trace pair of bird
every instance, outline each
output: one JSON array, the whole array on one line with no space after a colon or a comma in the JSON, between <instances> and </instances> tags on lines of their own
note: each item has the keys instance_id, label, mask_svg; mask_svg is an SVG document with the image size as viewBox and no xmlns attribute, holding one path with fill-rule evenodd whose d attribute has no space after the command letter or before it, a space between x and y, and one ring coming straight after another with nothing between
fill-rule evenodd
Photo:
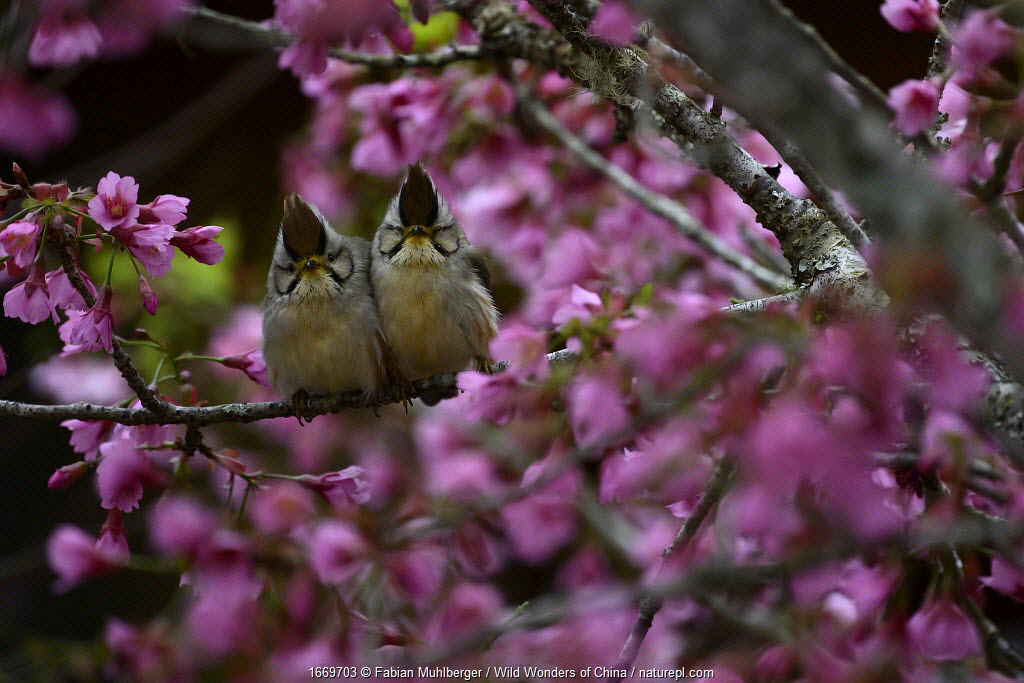
<instances>
[{"instance_id":1,"label":"pair of bird","mask_svg":"<svg viewBox=\"0 0 1024 683\"><path fill-rule=\"evenodd\" d=\"M284 214L268 279L268 291L264 306L262 350L270 382L279 394L293 396L293 406L300 418L306 395L361 390L369 403L377 404L382 386L395 383L407 390L411 382L437 373L459 371L471 367L488 372L491 364L489 342L497 333L498 314L489 289L489 273L481 254L469 244L446 201L421 165L410 165L408 175L398 194L393 198L371 244L365 239L335 233L319 210L294 193L284 200Z\"/></svg>"}]
</instances>

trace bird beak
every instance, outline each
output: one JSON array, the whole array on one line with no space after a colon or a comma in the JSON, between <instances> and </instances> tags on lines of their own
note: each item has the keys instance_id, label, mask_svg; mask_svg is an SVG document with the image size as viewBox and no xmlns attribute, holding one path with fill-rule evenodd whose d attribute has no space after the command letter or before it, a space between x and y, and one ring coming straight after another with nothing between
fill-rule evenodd
<instances>
[{"instance_id":1,"label":"bird beak","mask_svg":"<svg viewBox=\"0 0 1024 683\"><path fill-rule=\"evenodd\" d=\"M410 236L426 236L427 233L423 227L419 225L415 225L410 232Z\"/></svg>"}]
</instances>

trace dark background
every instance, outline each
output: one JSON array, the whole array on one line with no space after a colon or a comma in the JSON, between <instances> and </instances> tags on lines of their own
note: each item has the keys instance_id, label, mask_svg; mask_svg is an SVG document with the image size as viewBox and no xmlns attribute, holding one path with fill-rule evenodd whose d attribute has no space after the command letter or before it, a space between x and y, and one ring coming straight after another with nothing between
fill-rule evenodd
<instances>
[{"instance_id":1,"label":"dark background","mask_svg":"<svg viewBox=\"0 0 1024 683\"><path fill-rule=\"evenodd\" d=\"M281 146L300 131L309 114L309 103L290 74L279 72L273 52L249 49L222 32L212 34L193 22L155 42L137 58L90 64L67 71L36 74L68 95L79 115L79 131L74 140L36 165L0 156L0 178L7 179L11 161L18 161L34 182L67 179L72 186L94 185L109 170L133 176L145 187L140 202L158 192L190 197L189 225L211 222L211 215L232 216L243 229L241 269L232 281L230 300L256 302L262 293L265 266L276 231L282 188L279 157ZM74 664L76 641L92 639L109 614L140 621L159 608L176 587L174 578L162 582L125 572L54 597L49 588L53 578L44 561L45 538L57 524L70 522L96 533L104 518L91 485L82 482L64 491L49 491L45 483L55 468L79 459L68 446L68 431L50 423L0 418L0 465L5 476L0 483L0 670L21 679L44 659ZM877 0L855 2L800 0L785 3L800 17L816 26L841 56L885 90L906 79L924 76L933 36L899 33L883 22ZM0 380L0 398L44 403L47 398L32 394L25 380L28 367L59 349L55 334L41 337L19 321L0 317L0 343L9 356L9 375ZM214 9L259 21L272 15L272 2L226 1L204 3ZM126 516L130 537L139 533L140 515Z\"/></svg>"}]
</instances>

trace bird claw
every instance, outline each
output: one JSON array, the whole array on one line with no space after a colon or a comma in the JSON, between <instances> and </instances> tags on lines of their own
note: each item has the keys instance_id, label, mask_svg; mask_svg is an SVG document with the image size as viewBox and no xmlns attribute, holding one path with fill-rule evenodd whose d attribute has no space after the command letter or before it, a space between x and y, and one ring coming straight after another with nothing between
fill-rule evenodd
<instances>
[{"instance_id":1,"label":"bird claw","mask_svg":"<svg viewBox=\"0 0 1024 683\"><path fill-rule=\"evenodd\" d=\"M308 405L309 394L303 389L300 389L292 395L290 400L292 413L301 425L310 423L315 415L310 415L310 409Z\"/></svg>"}]
</instances>

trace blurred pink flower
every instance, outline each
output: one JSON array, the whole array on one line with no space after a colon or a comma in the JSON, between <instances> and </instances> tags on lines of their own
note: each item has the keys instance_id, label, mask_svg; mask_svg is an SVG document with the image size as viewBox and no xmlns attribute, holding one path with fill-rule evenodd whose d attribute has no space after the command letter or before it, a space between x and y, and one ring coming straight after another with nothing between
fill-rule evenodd
<instances>
[{"instance_id":1,"label":"blurred pink flower","mask_svg":"<svg viewBox=\"0 0 1024 683\"><path fill-rule=\"evenodd\" d=\"M275 0L274 23L297 39L282 52L279 62L280 68L290 68L296 76L316 76L327 68L327 48L336 43L358 44L372 33L385 33L404 44L404 36L400 35L404 28L397 8L391 0Z\"/></svg>"},{"instance_id":2,"label":"blurred pink flower","mask_svg":"<svg viewBox=\"0 0 1024 683\"><path fill-rule=\"evenodd\" d=\"M504 373L520 381L529 379L541 381L547 378L550 372L550 366L546 359L547 347L547 336L543 331L518 323L512 323L504 326L490 343L490 350L493 357L500 361L508 361L508 366Z\"/></svg>"},{"instance_id":3,"label":"blurred pink flower","mask_svg":"<svg viewBox=\"0 0 1024 683\"><path fill-rule=\"evenodd\" d=\"M27 279L17 284L4 295L4 312L7 317L16 317L30 324L36 324L50 317L55 324L60 323L55 309L49 298L49 294L45 279L45 268L41 261L33 264Z\"/></svg>"},{"instance_id":4,"label":"blurred pink flower","mask_svg":"<svg viewBox=\"0 0 1024 683\"><path fill-rule=\"evenodd\" d=\"M552 317L552 323L559 327L574 319L578 319L585 324L589 322L594 315L602 310L603 304L599 295L573 283L569 302L556 310Z\"/></svg>"},{"instance_id":5,"label":"blurred pink flower","mask_svg":"<svg viewBox=\"0 0 1024 683\"><path fill-rule=\"evenodd\" d=\"M199 555L217 527L217 519L213 512L191 499L180 494L169 494L162 497L150 511L148 519L149 536L156 550L166 555L183 554L194 558Z\"/></svg>"},{"instance_id":6,"label":"blurred pink flower","mask_svg":"<svg viewBox=\"0 0 1024 683\"><path fill-rule=\"evenodd\" d=\"M71 525L60 525L47 540L47 560L50 568L59 576L54 588L58 592L65 592L85 580L108 573L120 566L127 560L125 554L108 546L101 547L98 541L79 528Z\"/></svg>"},{"instance_id":7,"label":"blurred pink flower","mask_svg":"<svg viewBox=\"0 0 1024 683\"><path fill-rule=\"evenodd\" d=\"M981 642L975 627L959 607L949 600L932 598L922 605L907 623L907 633L909 645L927 659L940 662L955 661L982 654Z\"/></svg>"},{"instance_id":8,"label":"blurred pink flower","mask_svg":"<svg viewBox=\"0 0 1024 683\"><path fill-rule=\"evenodd\" d=\"M74 347L78 351L93 351L104 350L108 353L112 353L112 344L113 334L112 329L113 321L110 308L112 291L108 285L101 290L100 296L92 308L77 317L72 318L73 311L69 311L69 320L72 324L65 340L67 344ZM65 326L61 325L61 333Z\"/></svg>"},{"instance_id":9,"label":"blurred pink flower","mask_svg":"<svg viewBox=\"0 0 1024 683\"><path fill-rule=\"evenodd\" d=\"M422 609L429 606L437 597L446 573L447 559L445 552L439 548L424 544L389 555L385 561L391 581L413 604Z\"/></svg>"},{"instance_id":10,"label":"blurred pink flower","mask_svg":"<svg viewBox=\"0 0 1024 683\"><path fill-rule=\"evenodd\" d=\"M639 19L626 4L618 0L603 0L589 27L592 33L603 38L613 44L620 45L631 43L635 35L635 26L639 23Z\"/></svg>"},{"instance_id":11,"label":"blurred pink flower","mask_svg":"<svg viewBox=\"0 0 1024 683\"><path fill-rule=\"evenodd\" d=\"M102 51L105 56L116 57L138 52L150 41L155 31L168 25L181 16L181 9L193 4L193 0L104 0L96 14L96 22L103 39Z\"/></svg>"},{"instance_id":12,"label":"blurred pink flower","mask_svg":"<svg viewBox=\"0 0 1024 683\"><path fill-rule=\"evenodd\" d=\"M29 62L35 67L70 67L83 58L93 59L99 55L102 38L100 32L96 25L81 11L58 10L44 13L35 28L29 51Z\"/></svg>"},{"instance_id":13,"label":"blurred pink flower","mask_svg":"<svg viewBox=\"0 0 1024 683\"><path fill-rule=\"evenodd\" d=\"M106 176L99 181L97 188L97 195L90 200L88 206L88 214L103 228L109 231L115 228L129 228L135 224L141 210L137 203L139 186L131 176L122 177L111 170Z\"/></svg>"},{"instance_id":14,"label":"blurred pink flower","mask_svg":"<svg viewBox=\"0 0 1024 683\"><path fill-rule=\"evenodd\" d=\"M1009 55L1014 49L1019 38L1019 32L1004 22L995 11L975 10L969 14L956 28L953 33L953 45L951 53L951 64L956 69L974 71L988 65L996 60Z\"/></svg>"},{"instance_id":15,"label":"blurred pink flower","mask_svg":"<svg viewBox=\"0 0 1024 683\"><path fill-rule=\"evenodd\" d=\"M190 199L169 194L167 195L159 195L147 204L140 205L140 211L137 222L149 224L162 224L174 226L184 220Z\"/></svg>"},{"instance_id":16,"label":"blurred pink flower","mask_svg":"<svg viewBox=\"0 0 1024 683\"><path fill-rule=\"evenodd\" d=\"M1024 570L1004 559L999 554L992 557L990 569L990 574L980 579L981 583L996 591L1024 602Z\"/></svg>"},{"instance_id":17,"label":"blurred pink flower","mask_svg":"<svg viewBox=\"0 0 1024 683\"><path fill-rule=\"evenodd\" d=\"M516 555L525 562L532 565L540 565L577 535L579 524L575 499L578 493L581 481L580 473L576 471L565 474L540 490L501 508L501 518L505 532Z\"/></svg>"},{"instance_id":18,"label":"blurred pink flower","mask_svg":"<svg viewBox=\"0 0 1024 683\"><path fill-rule=\"evenodd\" d=\"M40 226L30 221L18 221L7 226L0 234L0 242L3 246L7 254L11 257L10 261L22 269L28 269L32 264L35 258L37 250L37 239L41 230Z\"/></svg>"},{"instance_id":19,"label":"blurred pink flower","mask_svg":"<svg viewBox=\"0 0 1024 683\"><path fill-rule=\"evenodd\" d=\"M368 551L367 544L355 528L348 523L337 520L328 520L318 525L313 531L309 540L310 563L322 583L337 585L344 584L365 566L364 557Z\"/></svg>"},{"instance_id":20,"label":"blurred pink flower","mask_svg":"<svg viewBox=\"0 0 1024 683\"><path fill-rule=\"evenodd\" d=\"M144 484L164 484L164 478L152 465L146 455L137 448L137 443L128 438L119 438L100 445L101 460L97 469L97 486L101 499L101 505L106 509L117 509L127 513L137 508L142 497Z\"/></svg>"},{"instance_id":21,"label":"blurred pink flower","mask_svg":"<svg viewBox=\"0 0 1024 683\"><path fill-rule=\"evenodd\" d=\"M33 161L41 159L44 154L68 141L74 134L77 127L77 119L68 99L61 94L50 92L41 87L29 84L18 74L10 69L0 72L0 149L12 155L23 156Z\"/></svg>"},{"instance_id":22,"label":"blurred pink flower","mask_svg":"<svg viewBox=\"0 0 1024 683\"><path fill-rule=\"evenodd\" d=\"M170 244L181 250L186 256L204 264L213 265L221 261L224 255L224 247L214 240L215 236L224 229L219 226L197 226L173 233L170 239Z\"/></svg>"},{"instance_id":23,"label":"blurred pink flower","mask_svg":"<svg viewBox=\"0 0 1024 683\"><path fill-rule=\"evenodd\" d=\"M428 638L432 641L453 641L474 631L478 631L488 623L495 623L504 604L501 594L491 585L465 582L457 584L448 594L446 599L436 610L427 629Z\"/></svg>"},{"instance_id":24,"label":"blurred pink flower","mask_svg":"<svg viewBox=\"0 0 1024 683\"><path fill-rule=\"evenodd\" d=\"M891 26L900 31L934 31L939 27L940 19L940 6L938 0L885 0L880 9L882 15Z\"/></svg>"},{"instance_id":25,"label":"blurred pink flower","mask_svg":"<svg viewBox=\"0 0 1024 683\"><path fill-rule=\"evenodd\" d=\"M272 481L253 495L249 510L249 515L258 531L267 534L286 534L313 518L316 508L312 494L297 483L289 481Z\"/></svg>"},{"instance_id":26,"label":"blurred pink flower","mask_svg":"<svg viewBox=\"0 0 1024 683\"><path fill-rule=\"evenodd\" d=\"M363 115L359 125L360 134L351 154L351 164L353 168L383 176L390 176L411 163L434 156L444 147L455 116L447 105L450 96L448 83L439 78L406 76L387 83L373 83L360 86L352 90L349 100L349 107Z\"/></svg>"},{"instance_id":27,"label":"blurred pink flower","mask_svg":"<svg viewBox=\"0 0 1024 683\"><path fill-rule=\"evenodd\" d=\"M900 132L909 137L914 137L927 128L936 119L939 100L939 88L932 82L927 80L921 81L910 79L890 89L887 102L889 106L895 113L895 118L893 124Z\"/></svg>"},{"instance_id":28,"label":"blurred pink flower","mask_svg":"<svg viewBox=\"0 0 1024 683\"><path fill-rule=\"evenodd\" d=\"M573 435L579 447L588 448L599 445L608 446L607 441L619 435L630 424L630 416L624 404L624 400L617 384L617 379L607 375L579 376L569 390L568 401L568 412Z\"/></svg>"},{"instance_id":29,"label":"blurred pink flower","mask_svg":"<svg viewBox=\"0 0 1024 683\"><path fill-rule=\"evenodd\" d=\"M470 370L462 372L458 375L457 382L458 387L463 393L455 399L465 410L466 416L471 419L481 419L496 425L508 424L515 416L517 409L516 401L518 382L513 376L503 373L492 375Z\"/></svg>"}]
</instances>

